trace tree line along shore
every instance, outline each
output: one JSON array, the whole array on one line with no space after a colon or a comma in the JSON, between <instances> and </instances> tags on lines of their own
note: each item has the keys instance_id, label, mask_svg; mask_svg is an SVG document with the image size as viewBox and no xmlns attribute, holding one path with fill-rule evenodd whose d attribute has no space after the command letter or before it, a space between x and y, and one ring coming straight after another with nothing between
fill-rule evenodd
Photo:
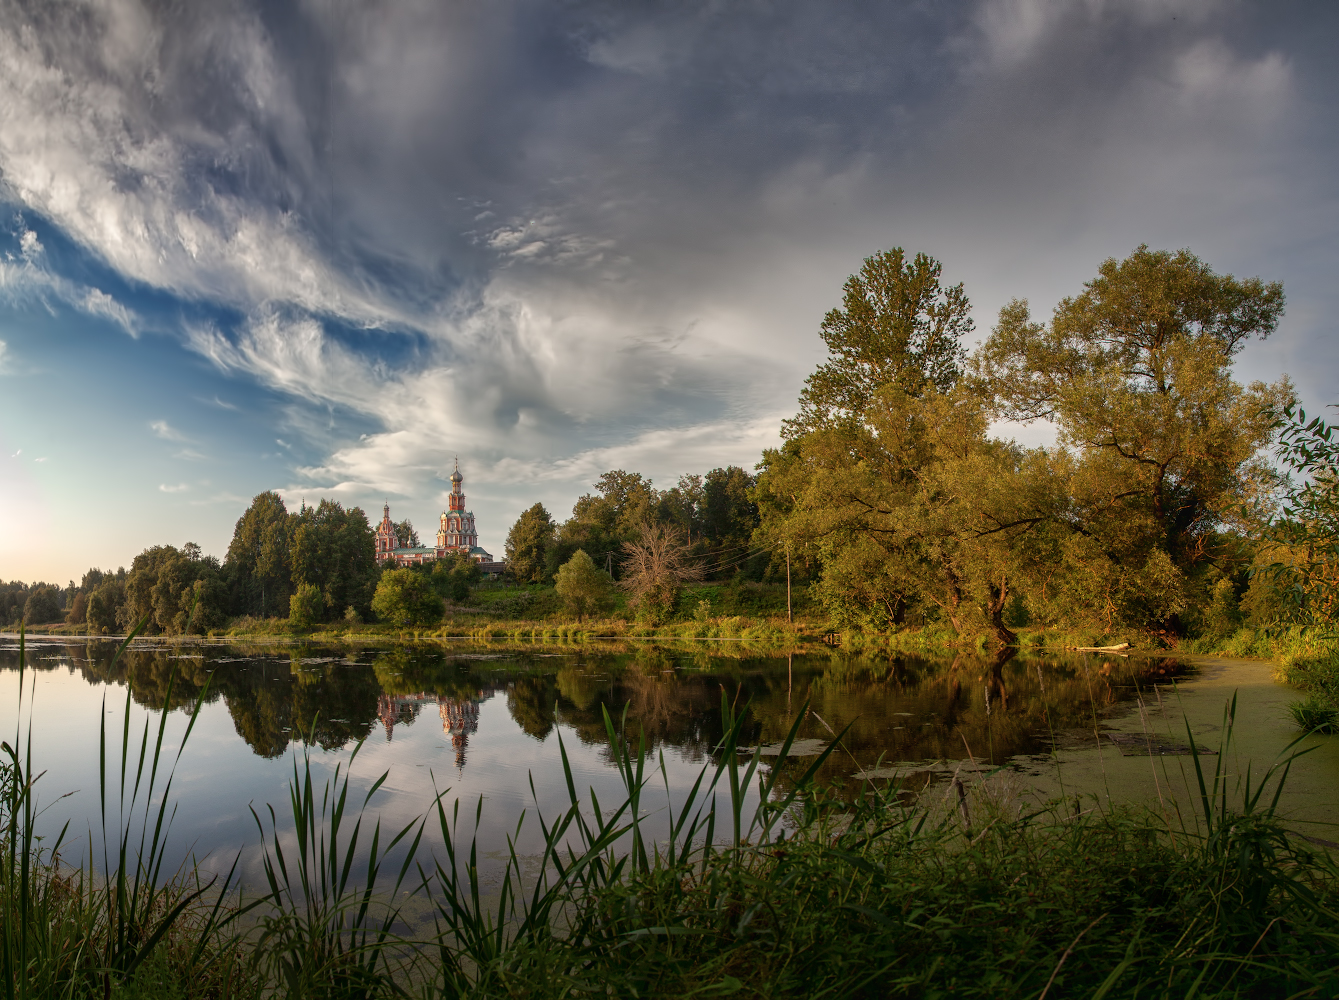
<instances>
[{"instance_id":1,"label":"tree line along shore","mask_svg":"<svg viewBox=\"0 0 1339 1000\"><path fill-rule=\"evenodd\" d=\"M868 258L820 329L830 354L806 382L797 413L752 471L725 467L660 490L638 473L608 471L560 524L538 503L523 513L507 537L508 580L484 581L468 558L397 570L377 567L366 514L329 500L291 512L273 492L254 498L221 562L193 547L153 546L115 574L93 570L76 586L0 586L0 620L95 636L140 628L156 636L473 637L566 642L596 635L732 638L777 645L808 637L875 651L937 646L1098 645L1111 640L1276 658L1287 679L1312 691L1296 720L1312 732L1334 728L1339 682L1332 628L1339 594L1339 505L1330 425L1299 410L1290 382L1239 384L1232 363L1247 342L1275 334L1285 301L1281 284L1216 274L1193 254L1137 248L1037 321L1022 299L1006 304L988 337L969 353L970 308L964 287L943 282L940 262L894 249ZM8 862L0 868L0 952L7 980L41 996L753 996L786 997L1333 996L1339 987L1339 873L1330 854L1292 832L1272 804L1290 759L1245 780L1228 766L1233 716L1226 714L1216 757L1191 756L1194 810L1184 814L1066 798L1028 809L972 779L938 805L893 783L818 783L813 775L843 744L835 738L813 764L787 757L803 708L773 765L739 744L743 717L722 691L720 733L686 802L661 813L646 810L655 768L646 747L605 712L602 730L627 795L591 812L569 769L570 809L547 818L539 866L516 856L482 892L475 843L447 802L385 836L422 847L421 885L439 920L423 939L400 937L406 867L347 882L356 848L326 804L346 802L347 770L325 782L296 757L291 805L300 851L284 863L275 818L260 823L268 888L250 913L210 903L193 871L156 883L162 848L121 853L118 878L71 874L34 835L37 764L6 743L0 822ZM159 765L145 733L130 804L126 830L101 833L126 845L150 825ZM998 420L1052 422L1056 444L1028 448L998 433ZM127 714L121 759L135 759Z\"/></svg>"},{"instance_id":2,"label":"tree line along shore","mask_svg":"<svg viewBox=\"0 0 1339 1000\"><path fill-rule=\"evenodd\" d=\"M1241 384L1233 364L1247 343L1275 335L1286 303L1282 283L1218 274L1191 252L1141 248L1099 265L1097 275L1040 319L1021 297L1005 304L989 334L970 351L966 341L975 331L966 289L945 282L941 262L896 248L866 258L820 326L828 357L806 380L795 416L783 422L781 446L764 451L752 472L734 465L684 477L665 490L637 472L606 471L560 523L539 503L524 511L507 535L505 581L481 581L478 566L465 555L422 567L383 570L374 560L374 533L364 512L329 499L291 512L275 492L259 494L240 519L221 563L192 544L147 548L126 571L90 570L76 586L0 584L0 621L97 634L123 633L142 621L148 634L399 634L403 632L535 634L564 629L593 634L739 635L748 631L838 636L859 645L1082 645L1113 641L1325 659L1326 641L1298 630L1329 626L1339 605L1339 509L1330 426L1300 410L1289 379ZM999 421L1050 423L1056 443L1031 448L1003 435Z\"/></svg>"}]
</instances>

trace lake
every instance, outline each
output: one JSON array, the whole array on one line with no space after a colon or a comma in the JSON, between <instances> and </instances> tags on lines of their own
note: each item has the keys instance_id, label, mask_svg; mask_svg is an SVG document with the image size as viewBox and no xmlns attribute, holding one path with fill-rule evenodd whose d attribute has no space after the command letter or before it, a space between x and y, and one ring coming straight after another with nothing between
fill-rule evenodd
<instances>
[{"instance_id":1,"label":"lake","mask_svg":"<svg viewBox=\"0 0 1339 1000\"><path fill-rule=\"evenodd\" d=\"M137 641L114 666L115 643L37 638L29 641L21 717L32 720L32 757L48 836L70 820L68 861L99 840L100 721L106 721L109 764L114 769L128 693L134 739L170 705L164 746L175 756L195 701L205 692L205 703L175 771L170 859L198 858L205 869L225 869L239 853L245 878L258 878L260 833L252 813L272 803L282 823L295 761L308 746L316 776L329 775L362 743L353 771L356 790L387 774L371 805L385 827L397 827L429 809L440 792L470 808L483 797L480 846L496 863L523 810L554 816L569 804L558 744L563 740L580 793L592 788L603 804L621 800L623 784L611 761L603 712L626 718L629 734L644 733L652 755L664 758L670 801L680 802L721 739L721 698L748 712L746 743L763 749L762 770L783 767L783 786L841 731L846 737L819 770L819 780L854 792L861 780L900 781L908 797L942 794L950 778L1008 780L1017 794L1188 804L1193 775L1185 724L1211 749L1221 744L1223 705L1238 692L1233 773L1244 772L1241 753L1266 766L1294 737L1285 706L1298 695L1270 681L1268 663L1163 656L1031 653L1003 657L975 654L942 657L858 655L823 646L792 655L768 656L730 642L441 643L329 646ZM1314 750L1294 767L1285 801L1297 825L1315 839L1335 839L1339 738L1304 740ZM0 733L12 741L19 719L18 641L0 638ZM807 704L798 732L800 755L778 761L776 748ZM667 793L658 778L647 798L652 834ZM533 822L518 843L522 853L538 848Z\"/></svg>"}]
</instances>

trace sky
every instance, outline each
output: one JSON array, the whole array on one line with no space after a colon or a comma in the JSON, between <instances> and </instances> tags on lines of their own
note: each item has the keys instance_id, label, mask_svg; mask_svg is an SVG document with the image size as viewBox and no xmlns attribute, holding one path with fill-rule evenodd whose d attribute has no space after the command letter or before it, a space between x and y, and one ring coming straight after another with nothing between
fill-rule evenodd
<instances>
[{"instance_id":1,"label":"sky","mask_svg":"<svg viewBox=\"0 0 1339 1000\"><path fill-rule=\"evenodd\" d=\"M497 556L518 513L539 500L561 521L605 469L639 471L666 488L682 474L758 462L824 351L817 327L865 256L896 245L938 257L949 283L964 282L981 338L1005 302L1025 297L1039 314L1139 245L1192 250L1219 272L1284 281L1289 308L1276 334L1238 357L1241 381L1291 376L1308 408L1339 402L1339 239L1338 4L1204 0L986 0L638 3L507 0L314 0L151 5L130 0L0 0L0 579L76 581L87 568L126 565L147 545L193 541L220 558L251 496L274 488L291 507L328 497L434 531L457 456L484 547ZM1001 428L1034 443L1046 428Z\"/></svg>"}]
</instances>

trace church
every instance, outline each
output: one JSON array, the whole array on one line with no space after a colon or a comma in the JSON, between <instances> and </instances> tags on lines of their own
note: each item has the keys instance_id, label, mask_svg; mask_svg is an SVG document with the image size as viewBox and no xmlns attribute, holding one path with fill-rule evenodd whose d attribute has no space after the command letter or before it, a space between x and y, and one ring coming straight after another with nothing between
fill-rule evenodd
<instances>
[{"instance_id":1,"label":"church","mask_svg":"<svg viewBox=\"0 0 1339 1000\"><path fill-rule=\"evenodd\" d=\"M462 490L463 478L457 463L450 479L452 486L448 501L448 509L441 514L435 546L399 547L387 503L383 508L383 518L376 532L376 558L379 563L393 563L398 566L428 563L459 553L467 553L477 561L485 574L492 575L500 574L504 567L502 563L495 562L492 555L479 546L474 514L465 509L465 496Z\"/></svg>"}]
</instances>

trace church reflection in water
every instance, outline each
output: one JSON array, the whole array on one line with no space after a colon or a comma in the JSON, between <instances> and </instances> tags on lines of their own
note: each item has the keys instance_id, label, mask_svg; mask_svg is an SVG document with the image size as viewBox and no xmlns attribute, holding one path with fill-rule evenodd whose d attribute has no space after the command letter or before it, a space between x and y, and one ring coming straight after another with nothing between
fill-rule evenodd
<instances>
[{"instance_id":1,"label":"church reflection in water","mask_svg":"<svg viewBox=\"0 0 1339 1000\"><path fill-rule=\"evenodd\" d=\"M224 701L237 733L258 756L274 759L287 755L295 741L335 752L374 735L379 723L390 743L397 727L412 725L433 706L458 768L463 770L480 724L483 703L500 694L505 696L489 717L489 749L517 737L544 743L560 725L587 746L607 747L611 723L644 738L649 761L664 747L693 762L713 757L722 737L722 694L749 710L741 738L745 745L782 741L806 702L825 727L844 733L844 755L832 755L822 764L818 779L847 780L851 761L947 762L982 747L992 766L1012 758L1052 753L1058 737L1093 730L1093 717L1190 671L1190 665L1167 657L1090 658L1083 654L1001 654L992 659L961 651L951 657L797 654L793 657L733 656L716 649L645 646L605 653L582 648L563 654L504 649L456 653L413 646L352 650L319 647L184 646L147 640L116 658L117 643L40 640L30 644L26 669L79 671L92 685L129 685L132 698L145 708L192 712L198 698ZM18 666L17 643L0 642L0 674ZM806 715L800 738L828 739ZM922 778L937 781L954 769L927 764ZM397 755L422 756L402 735Z\"/></svg>"},{"instance_id":2,"label":"church reflection in water","mask_svg":"<svg viewBox=\"0 0 1339 1000\"><path fill-rule=\"evenodd\" d=\"M378 697L377 715L385 731L387 741L392 741L395 726L413 724L425 707L436 706L443 733L448 736L455 751L455 764L459 771L464 769L470 735L478 731L480 705L496 692L491 688L480 688L471 696L436 695L428 692L395 695L383 694Z\"/></svg>"}]
</instances>

